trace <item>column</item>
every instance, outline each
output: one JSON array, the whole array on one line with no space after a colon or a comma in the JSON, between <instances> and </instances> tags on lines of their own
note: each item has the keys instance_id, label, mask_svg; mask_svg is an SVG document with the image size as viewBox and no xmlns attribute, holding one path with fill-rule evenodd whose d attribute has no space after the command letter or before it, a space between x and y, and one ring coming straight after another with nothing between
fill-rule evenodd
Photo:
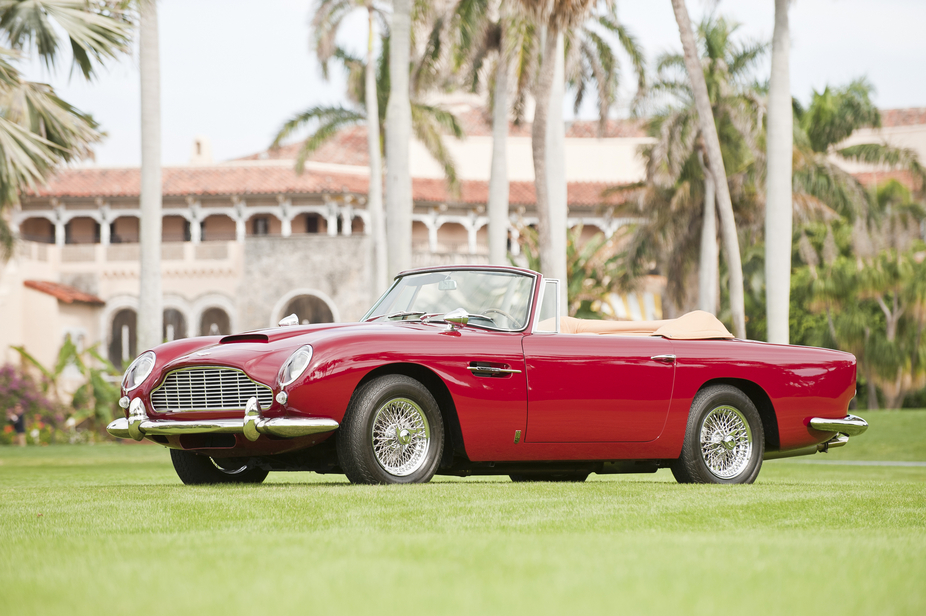
<instances>
[{"instance_id":1,"label":"column","mask_svg":"<svg viewBox=\"0 0 926 616\"><path fill-rule=\"evenodd\" d=\"M104 203L100 208L100 243L103 245L109 245L111 242L111 233L112 213L108 203Z\"/></svg>"},{"instance_id":2,"label":"column","mask_svg":"<svg viewBox=\"0 0 926 616\"><path fill-rule=\"evenodd\" d=\"M199 201L194 201L191 199L186 200L188 201L190 211L189 215L191 242L194 244L199 244L202 239L202 216L201 205Z\"/></svg>"},{"instance_id":3,"label":"column","mask_svg":"<svg viewBox=\"0 0 926 616\"><path fill-rule=\"evenodd\" d=\"M476 215L471 211L465 223L467 231L468 239L468 254L476 254L477 236Z\"/></svg>"},{"instance_id":4,"label":"column","mask_svg":"<svg viewBox=\"0 0 926 616\"><path fill-rule=\"evenodd\" d=\"M292 205L290 199L284 199L282 195L278 195L277 198L280 210L281 232L282 237L290 237L292 233Z\"/></svg>"},{"instance_id":5,"label":"column","mask_svg":"<svg viewBox=\"0 0 926 616\"><path fill-rule=\"evenodd\" d=\"M240 243L245 241L246 233L246 223L247 221L245 209L246 205L243 200L233 200L233 204L235 216L234 217L236 228L236 241Z\"/></svg>"},{"instance_id":6,"label":"column","mask_svg":"<svg viewBox=\"0 0 926 616\"><path fill-rule=\"evenodd\" d=\"M327 229L327 235L332 237L337 235L337 230L338 208L336 203L328 198L325 199L327 207L326 221Z\"/></svg>"},{"instance_id":7,"label":"column","mask_svg":"<svg viewBox=\"0 0 926 616\"><path fill-rule=\"evenodd\" d=\"M55 230L55 241L56 245L61 246L65 245L66 241L66 230L65 226L67 222L64 217L64 206L62 205L55 204L55 216L54 220Z\"/></svg>"},{"instance_id":8,"label":"column","mask_svg":"<svg viewBox=\"0 0 926 616\"><path fill-rule=\"evenodd\" d=\"M342 235L347 236L352 236L353 207L349 204L341 209L342 229Z\"/></svg>"}]
</instances>

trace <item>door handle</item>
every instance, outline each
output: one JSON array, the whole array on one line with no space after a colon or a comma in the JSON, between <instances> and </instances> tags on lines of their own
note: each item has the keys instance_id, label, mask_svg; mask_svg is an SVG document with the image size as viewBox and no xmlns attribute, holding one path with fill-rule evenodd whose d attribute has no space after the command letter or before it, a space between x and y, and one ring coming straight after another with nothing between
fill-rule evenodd
<instances>
[{"instance_id":1,"label":"door handle","mask_svg":"<svg viewBox=\"0 0 926 616\"><path fill-rule=\"evenodd\" d=\"M493 374L518 374L522 372L520 370L487 366L475 366L471 365L466 367L474 373Z\"/></svg>"},{"instance_id":2,"label":"door handle","mask_svg":"<svg viewBox=\"0 0 926 616\"><path fill-rule=\"evenodd\" d=\"M675 363L676 359L676 355L672 354L665 354L663 355L656 355L651 357L651 360L666 363Z\"/></svg>"}]
</instances>

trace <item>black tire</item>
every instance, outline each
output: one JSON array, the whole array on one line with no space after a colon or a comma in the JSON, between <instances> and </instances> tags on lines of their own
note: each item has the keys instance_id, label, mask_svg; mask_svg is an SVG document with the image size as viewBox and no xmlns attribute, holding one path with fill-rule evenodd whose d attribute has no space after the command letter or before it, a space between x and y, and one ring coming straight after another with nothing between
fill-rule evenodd
<instances>
[{"instance_id":1,"label":"black tire","mask_svg":"<svg viewBox=\"0 0 926 616\"><path fill-rule=\"evenodd\" d=\"M558 473L542 473L510 474L509 476L512 482L573 482L577 483L585 481L590 473L586 472L562 472Z\"/></svg>"},{"instance_id":2,"label":"black tire","mask_svg":"<svg viewBox=\"0 0 926 616\"><path fill-rule=\"evenodd\" d=\"M742 390L730 385L716 385L702 389L695 397L691 405L681 457L670 466L678 483L746 484L754 482L761 468L764 451L764 431L759 413L750 398Z\"/></svg>"},{"instance_id":3,"label":"black tire","mask_svg":"<svg viewBox=\"0 0 926 616\"><path fill-rule=\"evenodd\" d=\"M171 459L176 472L183 483L189 485L242 483L247 484L261 484L268 475L268 471L253 467L239 460L221 459L214 460L207 456L184 450L170 449Z\"/></svg>"},{"instance_id":4,"label":"black tire","mask_svg":"<svg viewBox=\"0 0 926 616\"><path fill-rule=\"evenodd\" d=\"M442 417L436 400L427 388L415 379L402 375L388 375L369 381L355 392L337 434L338 464L353 484L391 484L428 482L438 469L443 449L444 435Z\"/></svg>"}]
</instances>

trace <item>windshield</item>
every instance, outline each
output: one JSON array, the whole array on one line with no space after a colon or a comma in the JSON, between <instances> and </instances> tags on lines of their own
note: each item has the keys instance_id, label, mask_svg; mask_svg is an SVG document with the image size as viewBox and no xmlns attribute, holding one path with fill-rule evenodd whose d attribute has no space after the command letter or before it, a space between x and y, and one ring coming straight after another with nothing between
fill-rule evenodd
<instances>
[{"instance_id":1,"label":"windshield","mask_svg":"<svg viewBox=\"0 0 926 616\"><path fill-rule=\"evenodd\" d=\"M534 278L525 274L496 271L460 270L409 274L399 279L366 316L363 320L437 320L448 312L461 310L467 313L470 325L499 330L514 331L523 329L527 325Z\"/></svg>"}]
</instances>

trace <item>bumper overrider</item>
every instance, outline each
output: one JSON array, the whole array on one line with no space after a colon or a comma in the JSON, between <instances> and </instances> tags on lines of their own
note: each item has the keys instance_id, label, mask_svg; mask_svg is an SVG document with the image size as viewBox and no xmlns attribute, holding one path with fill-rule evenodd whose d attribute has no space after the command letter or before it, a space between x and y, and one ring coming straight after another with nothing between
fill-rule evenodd
<instances>
[{"instance_id":1,"label":"bumper overrider","mask_svg":"<svg viewBox=\"0 0 926 616\"><path fill-rule=\"evenodd\" d=\"M136 398L129 404L129 417L116 419L107 426L107 432L116 437L141 441L145 436L160 435L176 435L209 433L242 434L251 441L256 441L261 434L285 438L291 438L333 431L340 426L334 419L291 417L263 418L257 397L252 397L247 402L243 419L180 420L168 419L149 419L141 398Z\"/></svg>"}]
</instances>

